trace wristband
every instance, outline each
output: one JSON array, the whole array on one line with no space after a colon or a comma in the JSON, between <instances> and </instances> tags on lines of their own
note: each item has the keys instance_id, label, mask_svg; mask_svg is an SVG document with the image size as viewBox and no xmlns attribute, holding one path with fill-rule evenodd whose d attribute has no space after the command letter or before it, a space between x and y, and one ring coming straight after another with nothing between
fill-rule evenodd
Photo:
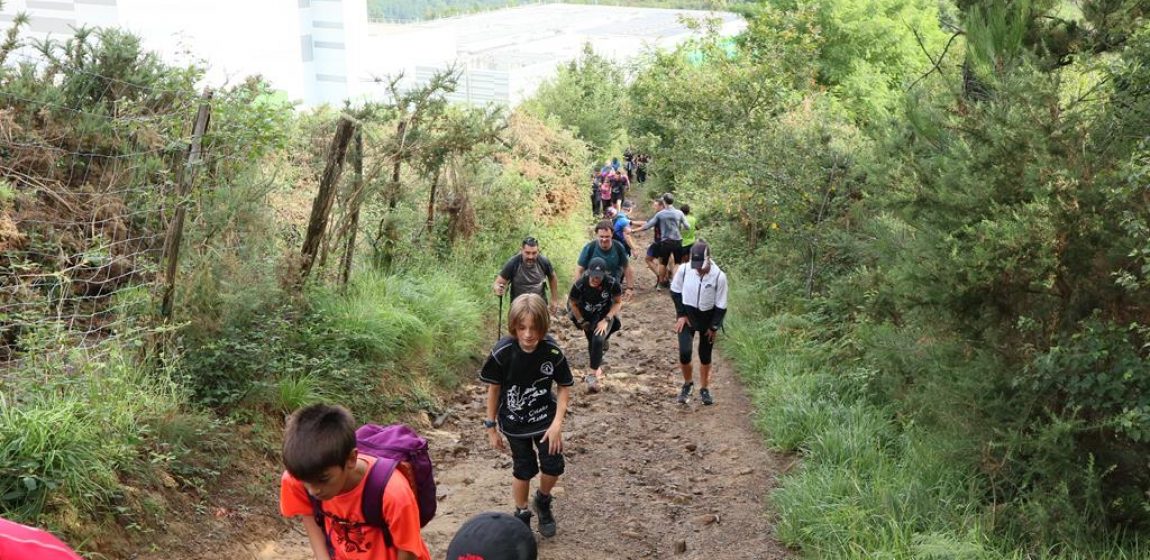
<instances>
[{"instance_id":1,"label":"wristband","mask_svg":"<svg viewBox=\"0 0 1150 560\"><path fill-rule=\"evenodd\" d=\"M494 428L497 426L497 422L494 420L485 419L484 418L483 423L484 428L489 429Z\"/></svg>"}]
</instances>

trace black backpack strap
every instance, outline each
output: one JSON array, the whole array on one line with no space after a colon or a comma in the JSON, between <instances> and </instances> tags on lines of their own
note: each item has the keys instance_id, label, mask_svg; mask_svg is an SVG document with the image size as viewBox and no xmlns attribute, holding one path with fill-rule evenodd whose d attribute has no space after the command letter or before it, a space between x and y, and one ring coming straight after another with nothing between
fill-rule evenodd
<instances>
[{"instance_id":1,"label":"black backpack strap","mask_svg":"<svg viewBox=\"0 0 1150 560\"><path fill-rule=\"evenodd\" d=\"M326 527L326 523L327 519L323 511L322 502L317 498L308 493L307 494L313 509L313 515L316 522L323 533L327 550L330 557L334 558L334 547Z\"/></svg>"}]
</instances>

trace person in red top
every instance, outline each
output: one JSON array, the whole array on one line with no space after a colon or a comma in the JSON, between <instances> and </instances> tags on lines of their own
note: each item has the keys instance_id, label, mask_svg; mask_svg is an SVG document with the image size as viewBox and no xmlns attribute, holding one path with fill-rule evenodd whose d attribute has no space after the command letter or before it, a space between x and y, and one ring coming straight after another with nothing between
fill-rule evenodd
<instances>
[{"instance_id":1,"label":"person in red top","mask_svg":"<svg viewBox=\"0 0 1150 560\"><path fill-rule=\"evenodd\" d=\"M48 532L9 521L0 518L0 559L5 560L82 560L80 556L60 540Z\"/></svg>"},{"instance_id":2,"label":"person in red top","mask_svg":"<svg viewBox=\"0 0 1150 560\"><path fill-rule=\"evenodd\" d=\"M343 407L319 404L299 409L289 417L285 431L283 458L286 469L281 478L280 511L286 517L301 517L316 560L431 560L431 555L420 534L420 520L418 504L409 482L398 469L390 478L384 490L382 512L394 542L394 548L387 548L382 530L366 524L362 511L362 502L367 473L376 458L360 454L356 448L355 421L350 412ZM308 493L321 501L325 522L322 528L316 521ZM329 554L328 539L334 552Z\"/></svg>"}]
</instances>

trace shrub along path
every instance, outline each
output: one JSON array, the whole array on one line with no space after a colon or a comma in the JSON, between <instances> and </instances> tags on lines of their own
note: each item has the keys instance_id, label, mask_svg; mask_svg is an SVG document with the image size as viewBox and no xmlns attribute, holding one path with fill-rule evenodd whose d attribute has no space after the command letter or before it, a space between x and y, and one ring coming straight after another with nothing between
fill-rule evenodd
<instances>
[{"instance_id":1,"label":"shrub along path","mask_svg":"<svg viewBox=\"0 0 1150 560\"><path fill-rule=\"evenodd\" d=\"M540 540L540 558L551 560L592 560L657 558L725 560L763 560L788 557L790 553L775 540L766 497L786 461L767 450L752 425L752 407L730 365L720 358L716 361L712 382L716 405L703 407L696 397L685 407L674 402L681 380L678 370L673 305L666 290L654 290L654 277L639 259L633 261L640 284L633 301L622 308L623 330L615 335L606 358L606 391L589 395L581 379L588 362L585 339L567 320L557 321L552 331L567 353L577 380L564 435L568 468L556 491L555 512L559 527L557 537ZM484 511L510 511L510 457L491 449L481 426L485 390L478 381L456 395L449 420L437 430L428 425L419 428L431 441L441 499L437 517L423 531L435 559L441 559L457 527L473 514ZM243 558L305 560L311 556L300 527L275 540L192 557L199 559ZM650 237L639 240L644 248Z\"/></svg>"}]
</instances>

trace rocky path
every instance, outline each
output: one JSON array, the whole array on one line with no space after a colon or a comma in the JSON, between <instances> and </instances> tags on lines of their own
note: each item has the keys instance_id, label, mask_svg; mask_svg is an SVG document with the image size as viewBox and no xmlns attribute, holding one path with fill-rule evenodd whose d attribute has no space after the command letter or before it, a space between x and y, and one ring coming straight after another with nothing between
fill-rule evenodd
<instances>
[{"instance_id":1,"label":"rocky path","mask_svg":"<svg viewBox=\"0 0 1150 560\"><path fill-rule=\"evenodd\" d=\"M654 290L654 276L636 259L640 290L622 312L623 330L614 336L606 360L605 392L589 395L581 381L575 388L565 433L566 472L556 490L555 514L560 527L557 537L539 540L541 560L588 560L670 558L721 560L763 560L789 557L790 553L775 540L766 498L784 459L767 451L752 424L752 407L728 364L718 357L713 374L714 406L702 406L696 397L686 406L674 402L679 385L673 306L667 290ZM438 516L423 531L435 559L441 559L456 528L472 515L484 511L510 511L510 457L490 448L481 425L485 389L477 382L454 397L450 419L437 430L425 425L421 430L431 441L441 499ZM224 554L199 556L200 560L211 558L308 560L310 556L301 528L274 540L247 544ZM554 334L566 352L578 381L587 370L588 358L583 334L564 320L555 322Z\"/></svg>"}]
</instances>

